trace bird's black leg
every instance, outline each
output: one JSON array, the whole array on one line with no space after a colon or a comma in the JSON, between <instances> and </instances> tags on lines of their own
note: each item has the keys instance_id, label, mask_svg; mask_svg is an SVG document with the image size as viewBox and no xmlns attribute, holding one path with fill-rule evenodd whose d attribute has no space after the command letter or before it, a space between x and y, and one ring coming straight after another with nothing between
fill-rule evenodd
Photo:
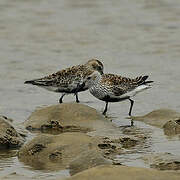
<instances>
[{"instance_id":1,"label":"bird's black leg","mask_svg":"<svg viewBox=\"0 0 180 180\"><path fill-rule=\"evenodd\" d=\"M129 111L129 116L131 116L132 109L134 102L133 100L129 99L131 103Z\"/></svg>"},{"instance_id":2,"label":"bird's black leg","mask_svg":"<svg viewBox=\"0 0 180 180\"><path fill-rule=\"evenodd\" d=\"M103 115L106 115L108 104L108 102L106 102L106 104L105 108L103 112Z\"/></svg>"},{"instance_id":3,"label":"bird's black leg","mask_svg":"<svg viewBox=\"0 0 180 180\"><path fill-rule=\"evenodd\" d=\"M59 103L63 103L63 101L62 100L65 95L66 94L62 94L59 100Z\"/></svg>"},{"instance_id":4,"label":"bird's black leg","mask_svg":"<svg viewBox=\"0 0 180 180\"><path fill-rule=\"evenodd\" d=\"M131 116L132 109L134 102L132 99L129 99L131 103L129 112L129 116ZM131 126L135 125L134 124L133 120L131 118Z\"/></svg>"},{"instance_id":5,"label":"bird's black leg","mask_svg":"<svg viewBox=\"0 0 180 180\"><path fill-rule=\"evenodd\" d=\"M79 103L80 102L78 98L78 93L75 94L76 98L76 102Z\"/></svg>"}]
</instances>

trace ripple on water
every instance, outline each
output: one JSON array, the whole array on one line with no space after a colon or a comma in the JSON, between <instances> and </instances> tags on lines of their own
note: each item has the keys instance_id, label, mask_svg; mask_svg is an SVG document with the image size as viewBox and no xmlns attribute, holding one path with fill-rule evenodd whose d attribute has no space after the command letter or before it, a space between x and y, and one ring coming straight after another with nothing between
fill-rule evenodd
<instances>
[{"instance_id":1,"label":"ripple on water","mask_svg":"<svg viewBox=\"0 0 180 180\"><path fill-rule=\"evenodd\" d=\"M135 102L135 106L133 112L144 114L158 108L165 107L173 109L178 111L180 107L179 84L180 51L179 40L180 32L179 34L180 0L175 0L151 1L147 0L139 1L140 0L128 1L124 0L98 1L80 0L76 1L58 0L54 0L52 4L47 0L33 0L29 1L25 0L14 1L10 0L0 0L0 39L1 53L0 66L0 113L14 119L15 124L25 121L30 114L37 106L56 104L59 94L55 94L23 84L25 80L43 76L68 66L85 62L88 58L96 57L102 59L105 65L105 72L111 72L129 76L131 77L143 74L149 74L157 84L147 93L142 93ZM157 128L135 121L135 126L140 129L144 129L150 131L149 136L144 145L136 146L131 149L127 150L127 153L116 157L124 164L131 166L149 167L141 159L142 156L149 153L168 152L174 154L180 154L180 138L178 135L173 137L165 136L162 129ZM64 176L69 175L68 170L57 172L37 171L19 162L16 156L16 151L0 151L0 177L16 172L21 175L34 178L38 178L55 179L58 174ZM126 126L130 124L129 120L124 118L130 105L127 102L110 104L108 114L115 124L119 126ZM82 102L91 106L102 112L104 107L104 102L99 101L91 96L88 92L80 93L80 98ZM64 99L68 102L73 100L71 95ZM28 139L34 137L30 133Z\"/></svg>"}]
</instances>

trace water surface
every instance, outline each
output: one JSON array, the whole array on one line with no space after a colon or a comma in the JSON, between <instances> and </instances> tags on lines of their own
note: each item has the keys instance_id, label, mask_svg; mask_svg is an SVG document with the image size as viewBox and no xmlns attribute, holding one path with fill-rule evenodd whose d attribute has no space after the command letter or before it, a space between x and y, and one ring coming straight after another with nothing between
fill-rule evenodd
<instances>
[{"instance_id":1,"label":"water surface","mask_svg":"<svg viewBox=\"0 0 180 180\"><path fill-rule=\"evenodd\" d=\"M59 95L33 86L22 84L26 80L41 77L58 70L76 64L84 63L91 58L97 58L103 61L105 68L105 72L115 73L131 77L142 75L149 75L151 80L155 81L153 88L141 94L135 98L135 105L133 111L133 115L142 115L156 109L163 108L170 108L179 111L180 107L180 85L179 80L180 58L180 0L136 0L132 1L126 0L104 0L100 1L96 0L92 1L86 0L54 0L50 1L46 0L0 0L0 60L0 113L14 119L15 126L21 123L33 112L35 108L58 103ZM152 136L148 143L150 143L148 152L170 152L174 154L180 154L180 143L178 137L168 138L164 135L162 130L148 126L140 122L136 122L135 125L141 128L149 128L152 132ZM38 178L44 177L49 178L48 172L37 171L25 166L18 161L17 157L12 154L9 158L9 153L0 152L0 177L13 172L23 172L27 176ZM113 117L113 121L119 126L128 125L129 121L125 119L130 105L128 101L126 102L110 104L108 112L108 116ZM93 107L102 112L105 104L91 96L88 92L84 92L79 95L81 102ZM124 163L130 165L147 166L142 162L136 160L139 154L135 155L120 157ZM69 102L75 99L73 96L65 96L64 101ZM56 177L56 171L53 176Z\"/></svg>"}]
</instances>

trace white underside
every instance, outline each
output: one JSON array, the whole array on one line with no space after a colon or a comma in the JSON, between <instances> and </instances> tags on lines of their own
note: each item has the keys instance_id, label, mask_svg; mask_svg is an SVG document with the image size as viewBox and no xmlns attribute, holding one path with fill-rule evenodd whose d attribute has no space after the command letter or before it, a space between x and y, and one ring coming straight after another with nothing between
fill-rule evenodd
<instances>
[{"instance_id":1,"label":"white underside","mask_svg":"<svg viewBox=\"0 0 180 180\"><path fill-rule=\"evenodd\" d=\"M57 87L49 86L38 86L45 89L49 91L57 92L58 88Z\"/></svg>"},{"instance_id":2,"label":"white underside","mask_svg":"<svg viewBox=\"0 0 180 180\"><path fill-rule=\"evenodd\" d=\"M136 94L143 91L152 87L151 85L141 85L139 86L133 90L124 94L120 96L120 98L131 97L135 96Z\"/></svg>"},{"instance_id":3,"label":"white underside","mask_svg":"<svg viewBox=\"0 0 180 180\"><path fill-rule=\"evenodd\" d=\"M151 85L141 85L139 86L133 90L119 96L116 96L112 91L108 91L105 89L92 86L89 90L92 95L101 100L105 100L104 99L107 95L111 98L109 99L113 99L113 102L123 101L134 96L140 92L143 91L152 87Z\"/></svg>"}]
</instances>

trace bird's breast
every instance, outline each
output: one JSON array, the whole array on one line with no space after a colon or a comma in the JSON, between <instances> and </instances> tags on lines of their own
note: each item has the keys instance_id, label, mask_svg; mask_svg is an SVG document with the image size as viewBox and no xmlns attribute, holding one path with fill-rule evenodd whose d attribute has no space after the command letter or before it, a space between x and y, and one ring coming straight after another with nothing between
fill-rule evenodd
<instances>
[{"instance_id":1,"label":"bird's breast","mask_svg":"<svg viewBox=\"0 0 180 180\"><path fill-rule=\"evenodd\" d=\"M107 91L103 86L102 86L97 85L93 86L89 89L91 94L97 98L101 100L103 100L106 95L107 97L108 92Z\"/></svg>"}]
</instances>

